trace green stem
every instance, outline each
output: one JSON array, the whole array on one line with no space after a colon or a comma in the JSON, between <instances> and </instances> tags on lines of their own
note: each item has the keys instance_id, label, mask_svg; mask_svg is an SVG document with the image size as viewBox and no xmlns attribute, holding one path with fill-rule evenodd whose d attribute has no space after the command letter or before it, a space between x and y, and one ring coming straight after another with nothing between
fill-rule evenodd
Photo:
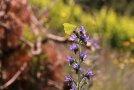
<instances>
[{"instance_id":1,"label":"green stem","mask_svg":"<svg viewBox=\"0 0 134 90\"><path fill-rule=\"evenodd\" d=\"M80 71L79 69L78 76L78 90L80 90ZM79 56L81 52L81 48L79 44ZM78 64L80 65L81 64L80 59L79 57ZM79 43L80 45L80 40Z\"/></svg>"},{"instance_id":2,"label":"green stem","mask_svg":"<svg viewBox=\"0 0 134 90\"><path fill-rule=\"evenodd\" d=\"M78 72L78 90L80 90L80 72Z\"/></svg>"}]
</instances>

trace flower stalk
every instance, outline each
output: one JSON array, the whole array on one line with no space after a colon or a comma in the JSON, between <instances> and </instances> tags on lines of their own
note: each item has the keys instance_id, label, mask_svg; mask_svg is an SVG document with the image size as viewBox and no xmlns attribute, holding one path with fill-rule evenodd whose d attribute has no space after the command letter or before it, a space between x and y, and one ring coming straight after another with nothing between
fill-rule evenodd
<instances>
[{"instance_id":1,"label":"flower stalk","mask_svg":"<svg viewBox=\"0 0 134 90\"><path fill-rule=\"evenodd\" d=\"M88 81L90 82L92 75L93 77L93 72L90 70L89 70L84 74L82 70L82 66L81 68L83 62L85 61L87 56L85 52L83 51L82 50L81 46L85 46L89 43L93 44L92 45L93 47L94 45L94 44L91 37L90 39L86 34L86 32L83 26L81 26L79 27L75 30L73 32L69 39L71 40L73 44L70 46L70 50L74 52L75 53L73 54L78 56L78 58L74 58L73 56L69 56L67 59L68 63L69 61L69 66L72 67L72 68L74 71L77 77L77 79L76 80L71 77L70 75L68 76L66 76L66 80L65 80L68 84L69 86L70 84L71 88L70 90L81 90L84 86L85 85L89 82ZM97 44L95 43L96 45L95 46L97 46Z\"/></svg>"}]
</instances>

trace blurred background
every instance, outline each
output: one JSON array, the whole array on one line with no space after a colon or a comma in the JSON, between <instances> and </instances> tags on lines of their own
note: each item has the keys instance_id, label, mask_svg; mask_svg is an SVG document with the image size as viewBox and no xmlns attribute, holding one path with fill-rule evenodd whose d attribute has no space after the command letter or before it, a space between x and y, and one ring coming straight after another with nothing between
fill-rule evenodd
<instances>
[{"instance_id":1,"label":"blurred background","mask_svg":"<svg viewBox=\"0 0 134 90\"><path fill-rule=\"evenodd\" d=\"M93 65L92 69L95 74L93 81L88 90L134 90L134 74L134 36L134 0L0 0L0 90L69 90L69 88L64 81L64 77L69 71L67 67L66 57L71 54L68 48L70 44L67 40L64 32L63 23L67 22L76 25L83 25L86 30L88 35L92 36L97 41L101 48L98 50L92 50L90 55L90 59L85 64L85 69L86 69Z\"/></svg>"}]
</instances>

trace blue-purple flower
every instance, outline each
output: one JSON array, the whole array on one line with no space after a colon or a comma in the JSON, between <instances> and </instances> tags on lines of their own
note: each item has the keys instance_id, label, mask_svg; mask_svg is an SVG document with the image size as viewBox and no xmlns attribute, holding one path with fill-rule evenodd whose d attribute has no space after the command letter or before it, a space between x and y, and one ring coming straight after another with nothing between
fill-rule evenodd
<instances>
[{"instance_id":1,"label":"blue-purple flower","mask_svg":"<svg viewBox=\"0 0 134 90\"><path fill-rule=\"evenodd\" d=\"M80 38L80 40L84 42L85 43L87 43L89 41L89 37L85 35L81 35Z\"/></svg>"},{"instance_id":2,"label":"blue-purple flower","mask_svg":"<svg viewBox=\"0 0 134 90\"><path fill-rule=\"evenodd\" d=\"M74 58L72 56L68 56L70 57L67 57L67 61L70 62L71 65L74 61Z\"/></svg>"},{"instance_id":3,"label":"blue-purple flower","mask_svg":"<svg viewBox=\"0 0 134 90\"><path fill-rule=\"evenodd\" d=\"M80 33L84 35L86 34L86 32L84 28L84 26L80 26Z\"/></svg>"},{"instance_id":4,"label":"blue-purple flower","mask_svg":"<svg viewBox=\"0 0 134 90\"><path fill-rule=\"evenodd\" d=\"M93 72L89 70L88 70L85 75L85 77L89 78L90 77L93 75Z\"/></svg>"},{"instance_id":5,"label":"blue-purple flower","mask_svg":"<svg viewBox=\"0 0 134 90\"><path fill-rule=\"evenodd\" d=\"M93 46L97 49L101 48L100 47L97 43L93 43Z\"/></svg>"},{"instance_id":6,"label":"blue-purple flower","mask_svg":"<svg viewBox=\"0 0 134 90\"><path fill-rule=\"evenodd\" d=\"M76 87L76 86L77 85L73 84L70 90L77 90Z\"/></svg>"},{"instance_id":7,"label":"blue-purple flower","mask_svg":"<svg viewBox=\"0 0 134 90\"><path fill-rule=\"evenodd\" d=\"M80 64L74 63L73 65L73 69L74 69L77 74L80 69Z\"/></svg>"},{"instance_id":8,"label":"blue-purple flower","mask_svg":"<svg viewBox=\"0 0 134 90\"><path fill-rule=\"evenodd\" d=\"M74 51L76 53L78 50L78 45L76 44L74 44L70 46L70 50Z\"/></svg>"},{"instance_id":9,"label":"blue-purple flower","mask_svg":"<svg viewBox=\"0 0 134 90\"><path fill-rule=\"evenodd\" d=\"M81 38L79 39L84 41L86 37L85 35L81 35L80 37Z\"/></svg>"},{"instance_id":10,"label":"blue-purple flower","mask_svg":"<svg viewBox=\"0 0 134 90\"><path fill-rule=\"evenodd\" d=\"M73 68L75 69L79 69L80 67L80 65L76 63L74 63Z\"/></svg>"},{"instance_id":11,"label":"blue-purple flower","mask_svg":"<svg viewBox=\"0 0 134 90\"><path fill-rule=\"evenodd\" d=\"M69 75L65 77L65 81L69 83L73 82L72 81L72 79Z\"/></svg>"},{"instance_id":12,"label":"blue-purple flower","mask_svg":"<svg viewBox=\"0 0 134 90\"><path fill-rule=\"evenodd\" d=\"M75 36L77 35L72 34L70 37L70 38L71 41L75 41L77 37Z\"/></svg>"},{"instance_id":13,"label":"blue-purple flower","mask_svg":"<svg viewBox=\"0 0 134 90\"><path fill-rule=\"evenodd\" d=\"M88 42L90 39L87 35L84 40L86 42Z\"/></svg>"},{"instance_id":14,"label":"blue-purple flower","mask_svg":"<svg viewBox=\"0 0 134 90\"><path fill-rule=\"evenodd\" d=\"M87 82L87 77L85 77L81 80L85 83Z\"/></svg>"},{"instance_id":15,"label":"blue-purple flower","mask_svg":"<svg viewBox=\"0 0 134 90\"><path fill-rule=\"evenodd\" d=\"M80 53L79 57L81 58L79 59L83 59L82 60L86 58L88 56L84 53Z\"/></svg>"}]
</instances>

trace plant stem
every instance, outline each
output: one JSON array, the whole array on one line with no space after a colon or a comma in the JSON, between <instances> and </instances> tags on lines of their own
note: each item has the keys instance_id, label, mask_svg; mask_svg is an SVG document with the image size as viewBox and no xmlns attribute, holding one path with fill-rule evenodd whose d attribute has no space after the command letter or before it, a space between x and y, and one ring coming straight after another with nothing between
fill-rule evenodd
<instances>
[{"instance_id":1,"label":"plant stem","mask_svg":"<svg viewBox=\"0 0 134 90\"><path fill-rule=\"evenodd\" d=\"M80 90L80 69L78 72L78 90ZM81 46L79 44L79 56L81 52ZM79 65L81 64L80 59L80 57L78 61ZM80 43L80 42L79 41L79 43Z\"/></svg>"},{"instance_id":2,"label":"plant stem","mask_svg":"<svg viewBox=\"0 0 134 90\"><path fill-rule=\"evenodd\" d=\"M80 90L80 72L78 72L78 90Z\"/></svg>"}]
</instances>

